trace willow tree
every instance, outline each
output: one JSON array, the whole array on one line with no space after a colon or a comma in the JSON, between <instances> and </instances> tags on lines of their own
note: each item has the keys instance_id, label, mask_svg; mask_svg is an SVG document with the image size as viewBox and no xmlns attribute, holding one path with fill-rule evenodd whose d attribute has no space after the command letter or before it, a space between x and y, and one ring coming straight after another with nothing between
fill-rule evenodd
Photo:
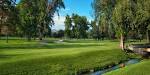
<instances>
[{"instance_id":1,"label":"willow tree","mask_svg":"<svg viewBox=\"0 0 150 75\"><path fill-rule=\"evenodd\" d=\"M36 36L34 35L39 36L39 39L42 40L42 39L45 33L46 34L50 29L51 25L53 25L54 24L53 19L54 15L57 11L57 14L61 8L65 8L63 1L64 0L21 0L17 7L19 8L20 16L21 21L20 30L22 30L25 35L27 36L28 40L31 40L31 37Z\"/></svg>"},{"instance_id":2,"label":"willow tree","mask_svg":"<svg viewBox=\"0 0 150 75\"><path fill-rule=\"evenodd\" d=\"M134 12L135 10L134 16L133 27L131 28L133 28L139 33L145 35L147 32L147 42L150 43L150 0L135 0L134 5L135 5L134 8Z\"/></svg>"},{"instance_id":3,"label":"willow tree","mask_svg":"<svg viewBox=\"0 0 150 75\"><path fill-rule=\"evenodd\" d=\"M114 12L113 10L113 14L112 18L115 29L117 35L120 39L120 46L122 49L123 51L124 49L124 42L128 32L129 31L132 24L133 18L133 13L131 9L132 6L131 1L132 0L118 0L117 4L116 4Z\"/></svg>"},{"instance_id":4,"label":"willow tree","mask_svg":"<svg viewBox=\"0 0 150 75\"><path fill-rule=\"evenodd\" d=\"M38 22L37 23L37 19L38 11L37 13L38 8L39 7L35 5L39 2L36 0L21 0L19 4L17 6L18 10L19 8L19 13L21 24L22 25L17 26L21 29L19 30L22 31L22 35L23 34L27 37L28 41L30 41L34 34L35 34L37 26L36 26Z\"/></svg>"},{"instance_id":5,"label":"willow tree","mask_svg":"<svg viewBox=\"0 0 150 75\"><path fill-rule=\"evenodd\" d=\"M112 25L112 21L111 16L112 18L112 13L114 9L116 2L116 0L94 0L93 4L92 5L94 11L94 15L95 19L99 25L99 27L101 31L101 33L106 33L104 34L108 36L106 37L110 37L110 39L114 32L114 29Z\"/></svg>"},{"instance_id":6,"label":"willow tree","mask_svg":"<svg viewBox=\"0 0 150 75\"><path fill-rule=\"evenodd\" d=\"M64 24L65 22L65 37L67 38L71 38L71 32L72 24L72 20L70 16L68 15L67 14Z\"/></svg>"},{"instance_id":7,"label":"willow tree","mask_svg":"<svg viewBox=\"0 0 150 75\"><path fill-rule=\"evenodd\" d=\"M64 6L63 0L39 0L38 4L39 8L39 12L38 19L39 23L37 27L38 31L39 39L42 40L44 33L48 32L48 31L50 28L54 23L53 18L56 12L59 16L59 11L61 8L65 8L65 4Z\"/></svg>"},{"instance_id":8,"label":"willow tree","mask_svg":"<svg viewBox=\"0 0 150 75\"><path fill-rule=\"evenodd\" d=\"M96 21L91 21L91 28L92 28L91 32L92 38L97 39L95 40L100 40L100 31L98 25L97 26Z\"/></svg>"}]
</instances>

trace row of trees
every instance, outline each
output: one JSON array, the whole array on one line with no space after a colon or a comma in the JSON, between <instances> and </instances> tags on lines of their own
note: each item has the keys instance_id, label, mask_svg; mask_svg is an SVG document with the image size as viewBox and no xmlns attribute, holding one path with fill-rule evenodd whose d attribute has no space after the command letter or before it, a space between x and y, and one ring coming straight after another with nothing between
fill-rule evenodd
<instances>
[{"instance_id":1,"label":"row of trees","mask_svg":"<svg viewBox=\"0 0 150 75\"><path fill-rule=\"evenodd\" d=\"M1 16L1 24L0 26L5 25L9 28L14 27L15 29L15 31L14 32L20 36L24 36L28 38L29 42L33 36L35 38L38 37L41 41L43 37L49 33L50 33L51 29L51 27L54 23L53 21L53 17L55 13L58 13L61 8L65 8L63 1L64 0L21 0L16 6L15 4L15 0L2 0L1 3L1 9L0 13L5 13L5 15L3 16ZM11 14L16 15L16 16L12 18ZM5 17L6 17L7 15L7 18L2 18ZM9 21L8 18L11 18ZM7 25L9 23L10 26ZM0 28L2 28L1 26ZM15 10L12 10L13 9ZM6 19L8 20L5 20Z\"/></svg>"},{"instance_id":2,"label":"row of trees","mask_svg":"<svg viewBox=\"0 0 150 75\"><path fill-rule=\"evenodd\" d=\"M145 36L147 32L147 38L149 43L150 37L149 39L150 33L150 0L94 0L93 5L92 5L94 10L95 20L96 23L95 23L99 28L99 29L102 33L109 34L107 35L111 36L115 34L116 34L119 39L120 37L120 46L123 50L124 48L124 42L126 39L130 31L131 32L137 32L136 34Z\"/></svg>"},{"instance_id":3,"label":"row of trees","mask_svg":"<svg viewBox=\"0 0 150 75\"><path fill-rule=\"evenodd\" d=\"M65 22L65 37L68 38L77 38L78 39L83 38L87 38L88 36L87 32L89 28L89 23L86 17L84 16L80 16L76 14L72 14L72 16L67 15L64 24Z\"/></svg>"}]
</instances>

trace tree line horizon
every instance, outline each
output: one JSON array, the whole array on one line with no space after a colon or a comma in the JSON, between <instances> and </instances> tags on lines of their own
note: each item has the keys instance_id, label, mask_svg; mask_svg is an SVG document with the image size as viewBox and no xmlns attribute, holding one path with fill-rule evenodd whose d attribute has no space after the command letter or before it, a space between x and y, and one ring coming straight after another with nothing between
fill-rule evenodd
<instances>
[{"instance_id":1,"label":"tree line horizon","mask_svg":"<svg viewBox=\"0 0 150 75\"><path fill-rule=\"evenodd\" d=\"M90 22L91 21L88 21L86 16L81 16L77 14L67 15L64 23L65 25L65 30L61 30L57 32L53 33L52 32L51 28L54 23L53 18L55 13L59 14L59 10L61 9L65 9L65 5L63 1L64 0L21 0L16 6L15 1L16 0L2 0L1 2L1 6L0 10L1 16L0 14L1 20L0 31L4 30L6 36L10 35L9 31L11 31L12 35L26 37L30 42L31 38L39 38L39 40L41 40L46 36L50 36L54 34L53 36L60 37L64 37L68 39L73 39L71 38L80 39L86 39L90 38L99 40L100 39L120 39L120 46L123 50L125 41L129 38L142 40L143 39L147 39L148 44L150 41L150 0L93 0L91 6L93 9L94 20Z\"/></svg>"}]
</instances>

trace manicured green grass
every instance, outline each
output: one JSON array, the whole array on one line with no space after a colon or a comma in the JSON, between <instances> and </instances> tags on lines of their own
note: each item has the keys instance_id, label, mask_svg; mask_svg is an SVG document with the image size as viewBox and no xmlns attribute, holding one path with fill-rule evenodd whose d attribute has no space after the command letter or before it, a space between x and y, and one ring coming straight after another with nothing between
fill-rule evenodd
<instances>
[{"instance_id":1,"label":"manicured green grass","mask_svg":"<svg viewBox=\"0 0 150 75\"><path fill-rule=\"evenodd\" d=\"M150 60L144 60L140 62L140 63L128 66L124 68L113 71L106 74L104 75L150 75Z\"/></svg>"},{"instance_id":2,"label":"manicured green grass","mask_svg":"<svg viewBox=\"0 0 150 75\"><path fill-rule=\"evenodd\" d=\"M0 40L0 75L75 75L76 73L80 71L93 69L97 67L103 67L109 64L116 63L117 63L120 61L127 60L127 56L120 50L118 46L119 43L114 41L104 41L84 40L66 40L65 42L61 43L56 43L52 41L55 41L50 39L45 42L34 41L28 42L25 40L18 40L14 39L16 40L10 40L8 44L4 42L6 41L4 40Z\"/></svg>"},{"instance_id":3,"label":"manicured green grass","mask_svg":"<svg viewBox=\"0 0 150 75\"><path fill-rule=\"evenodd\" d=\"M150 75L150 60L149 59L145 59L140 62L139 63L127 66L124 68L119 69L109 72L103 75ZM133 42L129 44L142 44L147 42L144 40L141 42ZM130 54L130 57L134 57L141 58L141 56L133 54Z\"/></svg>"}]
</instances>

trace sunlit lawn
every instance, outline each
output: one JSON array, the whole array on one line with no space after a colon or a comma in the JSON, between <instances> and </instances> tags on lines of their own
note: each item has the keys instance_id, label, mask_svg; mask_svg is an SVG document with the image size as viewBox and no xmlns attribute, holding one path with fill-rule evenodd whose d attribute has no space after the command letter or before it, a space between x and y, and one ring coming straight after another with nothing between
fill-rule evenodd
<instances>
[{"instance_id":1,"label":"sunlit lawn","mask_svg":"<svg viewBox=\"0 0 150 75\"><path fill-rule=\"evenodd\" d=\"M105 41L85 40L72 40L74 41L66 40L65 42L61 43L56 43L54 42L55 40L50 39L44 42L34 41L29 42L25 40L10 40L8 44L4 42L6 41L4 40L0 40L0 75L73 75L80 71L84 70L88 70L92 69L96 67L102 67L108 65L108 64L117 63L120 61L128 59L127 58L127 56L118 48L118 44L120 43L113 41Z\"/></svg>"},{"instance_id":2,"label":"sunlit lawn","mask_svg":"<svg viewBox=\"0 0 150 75\"><path fill-rule=\"evenodd\" d=\"M124 68L113 71L106 74L104 75L150 75L150 60L144 60L140 62L140 63L128 66Z\"/></svg>"}]
</instances>

